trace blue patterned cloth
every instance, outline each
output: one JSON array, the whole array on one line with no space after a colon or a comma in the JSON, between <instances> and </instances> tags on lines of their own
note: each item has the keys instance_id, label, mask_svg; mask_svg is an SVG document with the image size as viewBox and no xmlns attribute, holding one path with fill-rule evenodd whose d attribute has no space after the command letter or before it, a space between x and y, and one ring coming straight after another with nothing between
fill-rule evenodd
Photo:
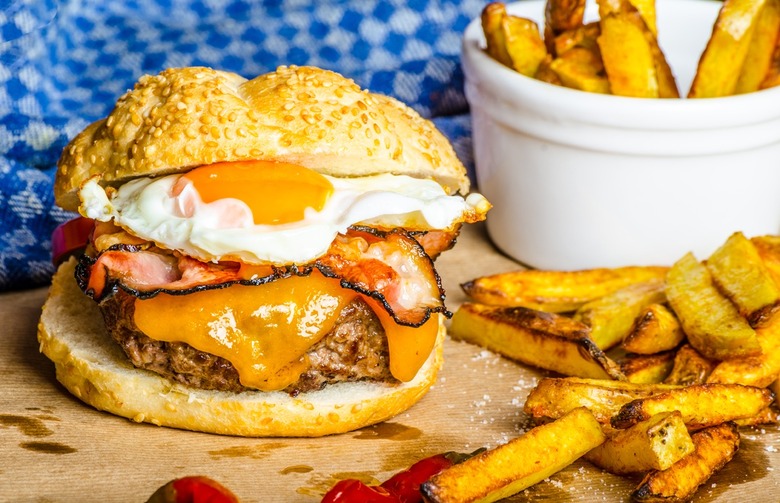
<instances>
[{"instance_id":1,"label":"blue patterned cloth","mask_svg":"<svg viewBox=\"0 0 780 503\"><path fill-rule=\"evenodd\" d=\"M488 0L122 0L0 0L0 291L47 284L52 273L50 234L56 226L74 216L53 205L52 186L55 167L60 152L70 139L91 122L107 115L117 98L142 75L171 67L202 65L235 72L250 78L285 64L314 65L338 71L371 90L397 97L430 119L452 140L457 152L467 166L472 164L469 120L459 59L461 35L469 21L477 16Z\"/></svg>"}]
</instances>

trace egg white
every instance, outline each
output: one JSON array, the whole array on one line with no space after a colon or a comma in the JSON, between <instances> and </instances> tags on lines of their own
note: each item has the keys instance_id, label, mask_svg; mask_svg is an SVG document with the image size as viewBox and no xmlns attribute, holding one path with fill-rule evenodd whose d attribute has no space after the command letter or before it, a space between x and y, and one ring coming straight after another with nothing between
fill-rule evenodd
<instances>
[{"instance_id":1,"label":"egg white","mask_svg":"<svg viewBox=\"0 0 780 503\"><path fill-rule=\"evenodd\" d=\"M437 182L404 176L387 174L356 178L337 178L326 176L335 189L320 212L307 207L302 220L278 225L256 225L253 221L251 209L241 200L230 198L204 203L191 183L177 196L172 196L172 188L181 176L177 174L153 179L136 179L108 192L93 178L80 189L82 215L100 221L112 220L135 235L169 249L177 250L204 261L237 260L251 264L274 264L307 263L325 254L338 233L344 233L350 225L361 224L388 228L400 226L417 230L446 229L463 220L465 215L486 202L482 196L473 194L467 198L447 195Z\"/></svg>"}]
</instances>

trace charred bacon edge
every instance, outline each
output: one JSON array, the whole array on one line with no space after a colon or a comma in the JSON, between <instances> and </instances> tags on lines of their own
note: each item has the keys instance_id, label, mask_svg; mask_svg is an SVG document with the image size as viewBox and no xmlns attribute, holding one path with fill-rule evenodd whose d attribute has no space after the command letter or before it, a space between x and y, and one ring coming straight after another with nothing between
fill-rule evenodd
<instances>
[{"instance_id":1,"label":"charred bacon edge","mask_svg":"<svg viewBox=\"0 0 780 503\"><path fill-rule=\"evenodd\" d=\"M444 306L445 295L439 274L433 265L433 261L420 244L403 229L395 229L391 231L382 231L363 227L353 229L383 238L392 233L398 233L411 238L419 258L426 259L433 273L439 293L440 306L423 308L424 312L418 321L405 320L399 317L385 297L377 291L371 290L342 278L329 267L316 261L310 265L299 266L295 264L283 267L272 266L273 274L257 278L226 281L219 283L205 284L183 289L158 288L146 291L137 290L126 285L119 279L106 274L106 284L99 296L94 296L95 292L88 288L90 270L98 260L101 254L110 251L118 251L132 253L143 251L147 248L139 245L115 244L102 251L94 258L84 254L79 257L75 275L78 285L84 293L98 302L113 294L120 288L127 293L141 300L150 299L161 293L172 295L184 295L202 291L226 288L233 285L258 286L293 276L308 276L315 268L328 278L339 279L341 287L352 290L375 300L381 304L397 324L416 328L421 326L428 321L433 313L440 313L450 319L453 314ZM416 314L419 310L409 311Z\"/></svg>"}]
</instances>

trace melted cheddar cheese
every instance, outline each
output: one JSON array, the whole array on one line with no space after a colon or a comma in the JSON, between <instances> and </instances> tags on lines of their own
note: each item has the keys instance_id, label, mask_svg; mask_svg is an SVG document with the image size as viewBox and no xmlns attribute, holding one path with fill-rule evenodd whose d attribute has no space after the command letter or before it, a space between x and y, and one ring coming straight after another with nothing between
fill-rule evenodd
<instances>
[{"instance_id":1,"label":"melted cheddar cheese","mask_svg":"<svg viewBox=\"0 0 780 503\"><path fill-rule=\"evenodd\" d=\"M233 364L243 385L265 391L280 390L295 382L308 367L306 352L333 328L342 310L360 294L341 287L338 281L314 272L309 276L285 278L259 287L236 285L221 289L207 290L184 295L157 294L154 298L135 301L135 323L142 332L156 340L186 343L195 348L224 358ZM436 315L419 329L398 325L382 306L372 299L365 298L380 320L388 340L391 374L402 382L411 380L428 357L437 337L438 324Z\"/></svg>"}]
</instances>

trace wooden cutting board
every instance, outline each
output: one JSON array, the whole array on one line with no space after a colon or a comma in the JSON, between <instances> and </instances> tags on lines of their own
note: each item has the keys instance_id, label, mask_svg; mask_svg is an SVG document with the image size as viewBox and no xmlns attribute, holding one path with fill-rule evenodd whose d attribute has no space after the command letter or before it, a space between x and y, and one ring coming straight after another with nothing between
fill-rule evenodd
<instances>
[{"instance_id":1,"label":"wooden cutting board","mask_svg":"<svg viewBox=\"0 0 780 503\"><path fill-rule=\"evenodd\" d=\"M0 356L0 502L144 502L157 487L174 478L190 475L204 475L214 478L235 492L242 502L315 502L340 478L359 478L366 481L381 481L423 457L446 451L470 452L480 447L494 447L522 433L527 426L522 407L528 392L544 374L468 344L447 339L444 368L436 385L420 403L387 423L346 434L316 439L258 439L229 437L175 430L132 422L90 408L71 396L55 381L53 365L37 351L36 324L47 289L0 294L0 337L4 344ZM694 502L780 502L780 429L774 427L742 429L742 445L734 460L700 489ZM577 462L566 470L513 497L508 501L626 501L637 480L604 474L584 462ZM476 276L520 268L518 264L497 252L486 239L483 225L475 225L463 232L456 247L436 262L446 288L448 306L453 312L465 298L457 285Z\"/></svg>"}]
</instances>

